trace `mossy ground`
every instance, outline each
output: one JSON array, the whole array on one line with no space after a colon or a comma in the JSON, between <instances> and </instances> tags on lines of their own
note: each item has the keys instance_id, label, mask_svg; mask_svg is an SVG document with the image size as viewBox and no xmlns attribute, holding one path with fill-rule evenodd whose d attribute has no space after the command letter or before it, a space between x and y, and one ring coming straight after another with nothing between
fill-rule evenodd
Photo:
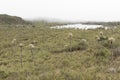
<instances>
[{"instance_id":1,"label":"mossy ground","mask_svg":"<svg viewBox=\"0 0 120 80\"><path fill-rule=\"evenodd\" d=\"M119 46L120 36L119 37L120 32L119 28L113 30L99 30L97 29L93 30L89 30L69 29L55 29L36 27L30 27L18 28L12 27L14 28L4 27L0 27L0 80L119 80L120 78L120 57L116 57L115 59L111 59L111 57L112 49L108 47L104 46L104 41L102 42L97 42L96 38L95 37L100 34L98 32L103 31L104 35L108 37L114 37L116 40L114 45L115 45ZM76 49L72 51L67 50L70 46L69 42L70 42L68 34L71 32L73 34L72 41L72 46L73 48L75 44L79 47L84 45L77 45L80 41L82 39L86 39L87 41L87 45L85 49L79 50ZM29 45L33 40L37 41L35 48L33 51L34 55L34 62L32 59L32 55L30 51ZM22 68L20 62L20 57L21 53L20 50L19 43L23 43L24 45L22 53L23 64ZM109 73L108 74L107 69L113 67L118 71L115 73ZM15 44L10 43L15 37L17 40ZM66 47L67 44L67 49Z\"/></svg>"}]
</instances>

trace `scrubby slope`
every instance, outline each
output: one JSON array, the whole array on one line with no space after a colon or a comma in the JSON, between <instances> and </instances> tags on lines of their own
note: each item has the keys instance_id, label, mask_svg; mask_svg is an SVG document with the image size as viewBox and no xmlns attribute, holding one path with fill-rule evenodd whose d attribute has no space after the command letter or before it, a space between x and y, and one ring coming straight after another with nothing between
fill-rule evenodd
<instances>
[{"instance_id":1,"label":"scrubby slope","mask_svg":"<svg viewBox=\"0 0 120 80\"><path fill-rule=\"evenodd\" d=\"M28 24L28 22L19 17L15 16L12 16L4 14L0 14L0 24L3 25L8 25L21 24Z\"/></svg>"}]
</instances>

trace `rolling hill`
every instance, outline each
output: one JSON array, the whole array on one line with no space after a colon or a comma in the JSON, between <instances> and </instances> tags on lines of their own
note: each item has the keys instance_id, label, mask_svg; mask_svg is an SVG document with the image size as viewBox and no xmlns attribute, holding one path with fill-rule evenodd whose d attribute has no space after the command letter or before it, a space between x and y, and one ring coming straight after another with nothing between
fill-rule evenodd
<instances>
[{"instance_id":1,"label":"rolling hill","mask_svg":"<svg viewBox=\"0 0 120 80\"><path fill-rule=\"evenodd\" d=\"M0 14L0 25L11 25L24 24L30 24L28 23L30 22L26 21L20 17L7 15L8 14Z\"/></svg>"}]
</instances>

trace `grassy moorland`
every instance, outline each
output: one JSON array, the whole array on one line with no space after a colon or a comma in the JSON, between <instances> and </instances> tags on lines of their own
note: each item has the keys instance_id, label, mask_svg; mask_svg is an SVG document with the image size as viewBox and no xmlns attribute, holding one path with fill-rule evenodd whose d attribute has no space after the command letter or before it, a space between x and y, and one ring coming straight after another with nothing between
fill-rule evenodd
<instances>
[{"instance_id":1,"label":"grassy moorland","mask_svg":"<svg viewBox=\"0 0 120 80\"><path fill-rule=\"evenodd\" d=\"M29 25L25 27L4 27L0 26L0 80L119 80L120 78L120 47L120 38L119 33L120 35L120 30L119 28L106 30L100 29L90 30L68 29L51 29L46 26L48 25L41 26L40 24L35 27L29 27ZM30 48L29 44L33 43L34 47ZM113 42L111 44L109 37L112 37L111 41ZM19 44L22 43L22 47ZM54 24L50 24L48 26L52 25Z\"/></svg>"}]
</instances>

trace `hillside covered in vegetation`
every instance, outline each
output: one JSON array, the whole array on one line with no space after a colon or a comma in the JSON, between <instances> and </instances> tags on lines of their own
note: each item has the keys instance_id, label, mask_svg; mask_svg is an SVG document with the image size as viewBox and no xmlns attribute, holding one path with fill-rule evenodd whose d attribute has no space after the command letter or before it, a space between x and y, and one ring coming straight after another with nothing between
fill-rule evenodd
<instances>
[{"instance_id":1,"label":"hillside covered in vegetation","mask_svg":"<svg viewBox=\"0 0 120 80\"><path fill-rule=\"evenodd\" d=\"M0 25L11 25L24 24L28 24L30 23L24 20L20 17L7 15L8 14L0 14Z\"/></svg>"}]
</instances>

